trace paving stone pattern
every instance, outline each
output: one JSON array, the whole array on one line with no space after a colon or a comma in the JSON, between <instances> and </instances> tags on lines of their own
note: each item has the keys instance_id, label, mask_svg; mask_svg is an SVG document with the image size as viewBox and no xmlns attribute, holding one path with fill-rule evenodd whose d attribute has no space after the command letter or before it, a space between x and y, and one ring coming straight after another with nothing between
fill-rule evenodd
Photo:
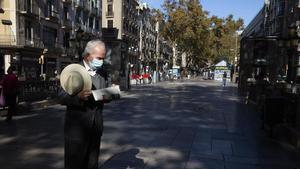
<instances>
[{"instance_id":1,"label":"paving stone pattern","mask_svg":"<svg viewBox=\"0 0 300 169\"><path fill-rule=\"evenodd\" d=\"M270 138L264 131L260 130L260 115L250 106L243 103L238 95L236 86L232 84L223 88L219 82L198 80L163 82L155 85L135 86L119 100L106 105L104 113L104 132L101 144L101 154L99 160L99 166L103 169L295 169L300 167L299 153L293 149L285 146ZM0 169L63 169L63 127L65 106L54 105L46 108L35 109L29 112L17 114L11 124L7 124L4 120L0 120Z\"/></svg>"}]
</instances>

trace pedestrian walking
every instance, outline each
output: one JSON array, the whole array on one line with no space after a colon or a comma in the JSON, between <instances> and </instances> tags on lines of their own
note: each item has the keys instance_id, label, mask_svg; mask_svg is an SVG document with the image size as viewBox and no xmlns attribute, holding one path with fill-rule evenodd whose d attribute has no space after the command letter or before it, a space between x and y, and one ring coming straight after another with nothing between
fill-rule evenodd
<instances>
[{"instance_id":1,"label":"pedestrian walking","mask_svg":"<svg viewBox=\"0 0 300 169\"><path fill-rule=\"evenodd\" d=\"M4 75L1 82L3 95L4 95L6 105L8 106L8 111L6 121L9 122L12 120L12 116L16 113L16 101L18 92L18 88L19 86L17 77L15 73L13 72L17 69L13 66L10 66L7 71L7 74Z\"/></svg>"},{"instance_id":2,"label":"pedestrian walking","mask_svg":"<svg viewBox=\"0 0 300 169\"><path fill-rule=\"evenodd\" d=\"M103 118L102 114L104 103L108 102L111 100L104 97L102 101L97 101L93 98L91 90L101 89L107 87L106 77L102 77L105 73L98 74L98 70L102 67L106 52L105 45L101 40L93 40L88 42L83 53L83 60L80 64L72 64L68 66L63 70L60 78L62 90L59 93L59 99L62 104L67 106L65 121L65 169L98 169L98 161L101 137L103 132Z\"/></svg>"},{"instance_id":3,"label":"pedestrian walking","mask_svg":"<svg viewBox=\"0 0 300 169\"><path fill-rule=\"evenodd\" d=\"M224 71L223 76L223 87L227 86L226 85L227 77L227 73L228 72Z\"/></svg>"},{"instance_id":4,"label":"pedestrian walking","mask_svg":"<svg viewBox=\"0 0 300 169\"><path fill-rule=\"evenodd\" d=\"M149 74L148 79L149 80L149 84L153 83L152 82L152 78L151 74Z\"/></svg>"},{"instance_id":5,"label":"pedestrian walking","mask_svg":"<svg viewBox=\"0 0 300 169\"><path fill-rule=\"evenodd\" d=\"M139 75L139 84L142 85L143 83L143 75Z\"/></svg>"}]
</instances>

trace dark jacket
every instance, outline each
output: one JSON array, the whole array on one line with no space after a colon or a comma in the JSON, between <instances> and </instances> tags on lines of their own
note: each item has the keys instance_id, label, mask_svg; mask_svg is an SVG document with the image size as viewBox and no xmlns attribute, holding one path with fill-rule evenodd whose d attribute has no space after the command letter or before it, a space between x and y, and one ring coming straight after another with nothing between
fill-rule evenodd
<instances>
[{"instance_id":1,"label":"dark jacket","mask_svg":"<svg viewBox=\"0 0 300 169\"><path fill-rule=\"evenodd\" d=\"M60 103L67 106L65 121L65 135L71 138L80 138L82 133L88 133L85 131L90 131L91 128L96 128L99 130L93 134L102 134L103 123L102 114L103 107L104 103L101 101L95 101L92 94L87 101L80 100L78 96L72 96L68 94L63 90L61 88L58 98ZM107 87L105 77L103 77L97 73L92 79L92 90L100 89ZM80 64L83 65L83 63Z\"/></svg>"},{"instance_id":2,"label":"dark jacket","mask_svg":"<svg viewBox=\"0 0 300 169\"><path fill-rule=\"evenodd\" d=\"M3 93L5 96L10 95L15 95L17 94L18 84L18 80L16 75L12 73L8 74L4 75L4 76L1 83L2 84L3 92Z\"/></svg>"}]
</instances>

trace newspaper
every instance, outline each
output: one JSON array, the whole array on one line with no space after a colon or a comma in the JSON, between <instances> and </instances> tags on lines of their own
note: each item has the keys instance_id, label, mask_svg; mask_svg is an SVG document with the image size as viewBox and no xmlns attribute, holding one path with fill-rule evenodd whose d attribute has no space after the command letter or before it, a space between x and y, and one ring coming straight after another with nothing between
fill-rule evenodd
<instances>
[{"instance_id":1,"label":"newspaper","mask_svg":"<svg viewBox=\"0 0 300 169\"><path fill-rule=\"evenodd\" d=\"M119 85L116 85L114 86L102 89L94 90L92 90L93 98L94 96L95 101L98 101L103 100L103 96L105 96L112 99L116 99L120 98L120 89Z\"/></svg>"}]
</instances>

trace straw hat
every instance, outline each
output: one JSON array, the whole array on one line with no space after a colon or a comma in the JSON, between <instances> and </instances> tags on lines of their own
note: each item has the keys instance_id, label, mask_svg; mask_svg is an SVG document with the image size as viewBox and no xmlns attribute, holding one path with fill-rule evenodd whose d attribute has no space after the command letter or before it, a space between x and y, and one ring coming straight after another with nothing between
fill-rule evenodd
<instances>
[{"instance_id":1,"label":"straw hat","mask_svg":"<svg viewBox=\"0 0 300 169\"><path fill-rule=\"evenodd\" d=\"M65 67L61 73L60 78L60 83L63 89L70 95L75 95L79 93L80 91L85 90L90 90L92 87L92 82L91 77L86 68L78 64L71 64L66 67Z\"/></svg>"}]
</instances>

